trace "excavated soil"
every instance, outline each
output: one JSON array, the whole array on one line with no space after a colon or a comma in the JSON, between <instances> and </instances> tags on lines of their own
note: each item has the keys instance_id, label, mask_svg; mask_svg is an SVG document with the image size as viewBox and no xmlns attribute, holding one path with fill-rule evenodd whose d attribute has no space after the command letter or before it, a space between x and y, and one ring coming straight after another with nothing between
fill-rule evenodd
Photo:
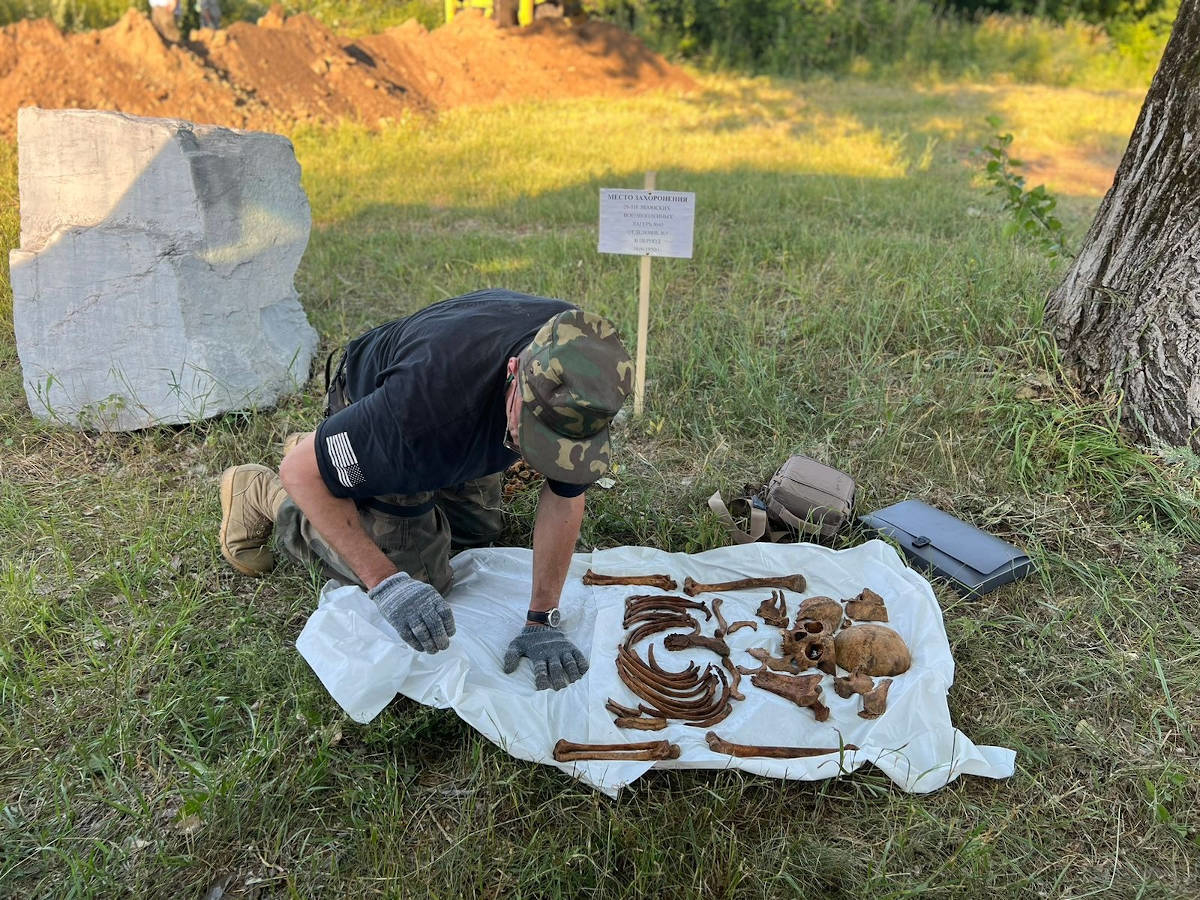
<instances>
[{"instance_id":1,"label":"excavated soil","mask_svg":"<svg viewBox=\"0 0 1200 900\"><path fill-rule=\"evenodd\" d=\"M285 17L275 8L255 24L238 22L223 30L200 30L188 46L164 43L145 14L133 8L112 28L66 36L48 20L25 21L0 29L0 137L14 138L19 107L112 109L143 116L178 117L197 122L260 130L281 130L299 122L333 122L344 118L372 125L413 111L427 113L455 106L491 104L528 98L553 99L592 95L620 95L652 90L691 91L696 83L632 36L609 23L546 19L524 29L504 29L477 15L459 15L452 23L429 32L416 21L353 41L340 38L310 15Z\"/></svg>"}]
</instances>

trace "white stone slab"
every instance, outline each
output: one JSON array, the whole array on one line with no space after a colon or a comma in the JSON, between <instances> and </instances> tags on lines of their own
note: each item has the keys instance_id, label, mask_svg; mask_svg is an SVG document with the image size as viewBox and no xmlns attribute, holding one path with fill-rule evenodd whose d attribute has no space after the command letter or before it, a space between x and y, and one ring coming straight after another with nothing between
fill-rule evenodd
<instances>
[{"instance_id":1,"label":"white stone slab","mask_svg":"<svg viewBox=\"0 0 1200 900\"><path fill-rule=\"evenodd\" d=\"M291 142L282 136L98 111L23 109L18 114L18 172L21 206L21 248L9 252L17 344L29 406L36 417L99 430L124 430L194 421L232 410L270 405L305 382L318 339L298 301L292 281L308 240L312 219Z\"/></svg>"}]
</instances>

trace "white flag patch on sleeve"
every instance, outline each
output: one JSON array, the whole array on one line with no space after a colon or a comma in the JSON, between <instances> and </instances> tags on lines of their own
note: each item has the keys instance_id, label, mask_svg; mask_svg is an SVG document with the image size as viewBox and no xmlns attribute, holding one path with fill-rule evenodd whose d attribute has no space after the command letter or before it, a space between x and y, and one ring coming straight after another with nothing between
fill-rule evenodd
<instances>
[{"instance_id":1,"label":"white flag patch on sleeve","mask_svg":"<svg viewBox=\"0 0 1200 900\"><path fill-rule=\"evenodd\" d=\"M327 452L335 468L339 482L345 487L351 488L364 482L365 478L346 432L342 432L326 437Z\"/></svg>"}]
</instances>

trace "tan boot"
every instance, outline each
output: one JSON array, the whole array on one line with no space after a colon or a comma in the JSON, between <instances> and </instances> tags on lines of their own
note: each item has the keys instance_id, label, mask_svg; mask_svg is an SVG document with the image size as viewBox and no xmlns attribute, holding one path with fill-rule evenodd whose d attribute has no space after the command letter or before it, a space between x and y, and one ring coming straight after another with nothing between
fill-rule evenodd
<instances>
[{"instance_id":1,"label":"tan boot","mask_svg":"<svg viewBox=\"0 0 1200 900\"><path fill-rule=\"evenodd\" d=\"M222 516L219 537L221 554L237 571L250 576L263 576L274 567L274 556L266 545L273 527L276 514L287 496L275 472L265 466L251 464L231 467L222 474L220 485Z\"/></svg>"},{"instance_id":2,"label":"tan boot","mask_svg":"<svg viewBox=\"0 0 1200 900\"><path fill-rule=\"evenodd\" d=\"M296 432L288 435L283 442L282 453L285 458L291 452L300 441L313 434L315 432Z\"/></svg>"}]
</instances>

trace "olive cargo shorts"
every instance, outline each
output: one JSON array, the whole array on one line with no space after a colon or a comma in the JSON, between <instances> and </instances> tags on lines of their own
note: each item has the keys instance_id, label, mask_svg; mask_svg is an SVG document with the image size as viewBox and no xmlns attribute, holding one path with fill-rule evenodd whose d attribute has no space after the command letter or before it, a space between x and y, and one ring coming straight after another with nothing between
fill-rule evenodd
<instances>
[{"instance_id":1,"label":"olive cargo shorts","mask_svg":"<svg viewBox=\"0 0 1200 900\"><path fill-rule=\"evenodd\" d=\"M444 593L453 580L448 558L459 550L490 545L499 537L503 527L501 507L503 473L497 473L440 490L409 495L386 495L359 504L360 523L367 534L400 570ZM290 498L283 503L275 520L276 545L296 559L321 565L326 577L364 586L336 552L325 543L305 515ZM333 353L326 359L326 417L346 407L350 401L346 388L344 351L334 374L330 372ZM388 512L389 507L403 514Z\"/></svg>"},{"instance_id":2,"label":"olive cargo shorts","mask_svg":"<svg viewBox=\"0 0 1200 900\"><path fill-rule=\"evenodd\" d=\"M400 570L444 593L451 585L450 555L464 549L489 545L500 535L502 528L501 496L502 472L446 489L412 495L393 495L377 498L381 505L412 509L418 515L398 515L371 505L360 505L359 514L363 529ZM296 559L320 565L326 576L348 583L363 585L338 554L323 541L308 519L289 498L282 505L276 517L275 528L277 546ZM420 508L431 504L432 508L421 513Z\"/></svg>"}]
</instances>

